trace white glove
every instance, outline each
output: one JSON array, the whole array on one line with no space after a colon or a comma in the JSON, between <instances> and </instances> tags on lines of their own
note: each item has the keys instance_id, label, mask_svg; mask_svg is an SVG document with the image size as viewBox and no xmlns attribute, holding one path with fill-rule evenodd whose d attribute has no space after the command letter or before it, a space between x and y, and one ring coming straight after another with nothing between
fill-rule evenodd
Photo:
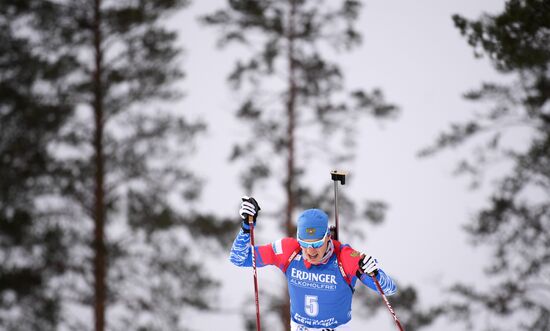
<instances>
[{"instance_id":1,"label":"white glove","mask_svg":"<svg viewBox=\"0 0 550 331\"><path fill-rule=\"evenodd\" d=\"M257 212L257 208L259 211L259 207L257 203L254 199L255 198L250 198L247 196L243 196L242 198L241 207L239 211L239 216L240 214L241 219L246 220L247 216L249 215L254 217L254 221L255 221Z\"/></svg>"},{"instance_id":2,"label":"white glove","mask_svg":"<svg viewBox=\"0 0 550 331\"><path fill-rule=\"evenodd\" d=\"M370 275L377 275L379 270L378 261L373 257L369 255L365 255L360 261L359 259L359 266L362 272L367 274Z\"/></svg>"},{"instance_id":3,"label":"white glove","mask_svg":"<svg viewBox=\"0 0 550 331\"><path fill-rule=\"evenodd\" d=\"M242 200L241 205L239 212L241 219L241 228L247 233L250 229L247 218L247 217L252 215L254 226L256 222L257 215L261 208L255 199L244 195L241 199Z\"/></svg>"}]
</instances>

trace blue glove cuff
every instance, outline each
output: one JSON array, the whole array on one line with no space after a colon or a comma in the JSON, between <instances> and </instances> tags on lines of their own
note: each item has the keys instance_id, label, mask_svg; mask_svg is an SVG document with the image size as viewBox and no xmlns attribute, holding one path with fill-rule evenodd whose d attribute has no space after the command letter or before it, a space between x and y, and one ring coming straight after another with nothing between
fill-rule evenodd
<instances>
[{"instance_id":1,"label":"blue glove cuff","mask_svg":"<svg viewBox=\"0 0 550 331\"><path fill-rule=\"evenodd\" d=\"M242 220L241 224L241 228L246 231L249 231L250 229L250 227L247 221L246 220Z\"/></svg>"}]
</instances>

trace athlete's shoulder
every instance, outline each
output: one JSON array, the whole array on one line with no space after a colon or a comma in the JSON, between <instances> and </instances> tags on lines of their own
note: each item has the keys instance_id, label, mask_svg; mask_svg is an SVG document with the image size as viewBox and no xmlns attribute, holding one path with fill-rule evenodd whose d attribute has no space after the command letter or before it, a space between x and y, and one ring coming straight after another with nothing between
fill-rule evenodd
<instances>
[{"instance_id":1,"label":"athlete's shoulder","mask_svg":"<svg viewBox=\"0 0 550 331\"><path fill-rule=\"evenodd\" d=\"M340 249L341 253L341 257L356 259L359 259L361 255L361 253L352 248L350 245L346 244L341 244Z\"/></svg>"},{"instance_id":2,"label":"athlete's shoulder","mask_svg":"<svg viewBox=\"0 0 550 331\"><path fill-rule=\"evenodd\" d=\"M351 274L354 274L358 267L358 262L361 257L361 253L357 251L347 244L341 244L340 249L339 258L345 270Z\"/></svg>"},{"instance_id":3,"label":"athlete's shoulder","mask_svg":"<svg viewBox=\"0 0 550 331\"><path fill-rule=\"evenodd\" d=\"M272 251L271 260L273 262L269 263L277 266L285 273L289 264L295 255L300 246L296 239L292 238L281 238L271 244L271 253Z\"/></svg>"},{"instance_id":4,"label":"athlete's shoulder","mask_svg":"<svg viewBox=\"0 0 550 331\"><path fill-rule=\"evenodd\" d=\"M283 255L289 255L293 253L298 247L299 249L299 244L297 240L294 238L289 237L285 237L278 240L272 243L272 248L275 254L278 255L282 254Z\"/></svg>"}]
</instances>

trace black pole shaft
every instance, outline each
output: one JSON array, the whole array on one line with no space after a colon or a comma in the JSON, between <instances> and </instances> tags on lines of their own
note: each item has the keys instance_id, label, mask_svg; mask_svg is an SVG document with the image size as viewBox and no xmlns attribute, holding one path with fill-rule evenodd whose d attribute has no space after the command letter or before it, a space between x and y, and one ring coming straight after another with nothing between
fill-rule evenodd
<instances>
[{"instance_id":1,"label":"black pole shaft","mask_svg":"<svg viewBox=\"0 0 550 331\"><path fill-rule=\"evenodd\" d=\"M334 181L334 199L335 203L334 207L335 211L335 224L334 239L337 240L338 240L339 227L339 219L338 214L339 216L338 209L338 181Z\"/></svg>"},{"instance_id":2,"label":"black pole shaft","mask_svg":"<svg viewBox=\"0 0 550 331\"><path fill-rule=\"evenodd\" d=\"M346 173L342 172L337 171L339 170L333 170L335 171L331 171L331 179L333 180L334 184L334 200L335 206L334 204L335 212L335 225L333 235L333 239L338 240L339 227L339 223L338 200L338 182L339 182L343 185L345 185L345 179Z\"/></svg>"}]
</instances>

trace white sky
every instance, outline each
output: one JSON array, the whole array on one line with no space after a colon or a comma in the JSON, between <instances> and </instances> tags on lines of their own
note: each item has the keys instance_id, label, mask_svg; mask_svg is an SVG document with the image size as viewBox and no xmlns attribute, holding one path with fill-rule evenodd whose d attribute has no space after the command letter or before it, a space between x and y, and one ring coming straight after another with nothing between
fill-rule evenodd
<instances>
[{"instance_id":1,"label":"white sky","mask_svg":"<svg viewBox=\"0 0 550 331\"><path fill-rule=\"evenodd\" d=\"M368 250L379 259L383 269L404 285L414 285L420 293L421 305L438 303L443 295L442 287L459 280L480 284L481 268L490 257L484 249L471 247L461 227L484 201L483 191L468 191L466 178L451 177L451 173L460 155L455 151L442 153L433 158L418 160L415 155L418 150L433 142L437 134L451 123L468 118L480 106L463 101L461 94L478 86L481 82L500 79L486 59L474 59L472 49L452 23L451 15L457 13L470 18L478 18L482 12L496 13L502 10L505 0L373 0L365 1L360 26L365 41L360 48L341 57L340 63L346 76L346 87L380 87L388 100L401 106L401 116L395 121L382 126L372 121L365 122L357 152L357 159L350 170L354 179L341 189L358 197L359 201L375 198L385 200L391 206L384 225L367 229L368 237L365 243L349 243L357 250ZM225 6L226 0L204 1L195 0L191 7L173 21L179 27L186 54L183 62L187 77L183 83L187 96L181 105L192 118L202 118L209 126L207 135L199 140L198 151L192 167L207 181L199 207L201 211L235 216L235 233L238 229L237 214L240 196L244 194L237 181L239 171L238 166L227 162L232 144L242 138L243 124L236 123L232 111L237 107L237 99L226 83L226 78L236 59L236 49L218 51L215 46L217 36L214 28L201 27L195 19L199 16ZM252 271L234 267L225 259L209 266L226 281L220 297L223 304L235 310L253 292ZM190 324L198 330L217 330L216 325L223 324L223 330L243 330L237 315L226 314L222 316L202 315L190 316ZM354 318L355 330L397 330L389 313L381 310L378 318L364 321ZM264 268L259 271L260 287L269 285L284 277L277 270ZM269 210L272 200L282 201L282 197L272 197L269 192L253 192L263 207ZM329 182L329 169L315 170L307 178ZM257 241L264 243L279 239L263 232ZM439 324L426 330L460 330ZM276 328L263 328L270 331Z\"/></svg>"}]
</instances>

